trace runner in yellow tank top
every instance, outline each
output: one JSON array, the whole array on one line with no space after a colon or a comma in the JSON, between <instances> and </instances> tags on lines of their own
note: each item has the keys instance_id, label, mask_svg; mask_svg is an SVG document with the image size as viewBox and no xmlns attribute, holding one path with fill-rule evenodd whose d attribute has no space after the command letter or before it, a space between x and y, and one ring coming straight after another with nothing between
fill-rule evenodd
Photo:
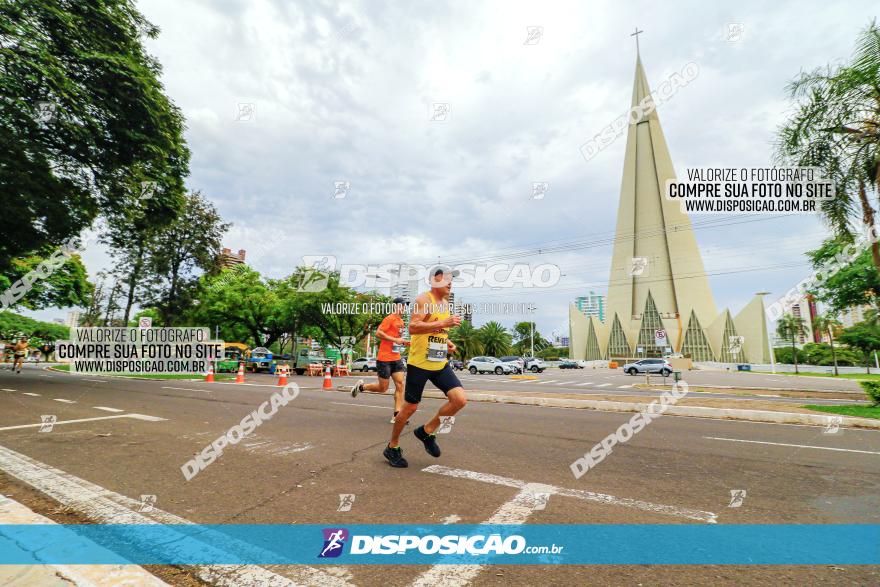
<instances>
[{"instance_id":1,"label":"runner in yellow tank top","mask_svg":"<svg viewBox=\"0 0 880 587\"><path fill-rule=\"evenodd\" d=\"M441 452L436 440L435 432L440 425L440 418L454 415L467 404L465 392L458 378L448 363L448 356L455 353L457 347L448 339L448 329L461 324L461 317L449 313L448 300L453 277L458 273L449 269L437 268L429 277L431 290L418 296L413 306L409 329L411 342L408 362L403 406L394 423L390 442L383 454L392 467L408 467L399 444L399 435L409 419L416 411L421 400L425 385L429 381L446 395L448 401L442 405L435 416L425 424L414 430L414 434L424 445L426 451L433 457L439 457Z\"/></svg>"}]
</instances>

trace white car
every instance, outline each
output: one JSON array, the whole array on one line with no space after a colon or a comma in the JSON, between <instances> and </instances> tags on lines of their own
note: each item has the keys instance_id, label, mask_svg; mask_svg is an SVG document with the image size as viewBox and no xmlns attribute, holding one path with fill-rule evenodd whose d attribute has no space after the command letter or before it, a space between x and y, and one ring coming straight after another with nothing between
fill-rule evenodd
<instances>
[{"instance_id":1,"label":"white car","mask_svg":"<svg viewBox=\"0 0 880 587\"><path fill-rule=\"evenodd\" d=\"M353 361L351 369L353 371L359 371L363 372L372 371L377 371L377 366L375 358L362 357Z\"/></svg>"},{"instance_id":2,"label":"white car","mask_svg":"<svg viewBox=\"0 0 880 587\"><path fill-rule=\"evenodd\" d=\"M547 367L546 363L545 363L539 358L528 358L526 361L525 368L533 373L539 373L544 371Z\"/></svg>"},{"instance_id":3,"label":"white car","mask_svg":"<svg viewBox=\"0 0 880 587\"><path fill-rule=\"evenodd\" d=\"M671 365L666 359L644 359L623 365L623 372L631 375L635 375L639 373L659 373L666 377L674 371Z\"/></svg>"},{"instance_id":4,"label":"white car","mask_svg":"<svg viewBox=\"0 0 880 587\"><path fill-rule=\"evenodd\" d=\"M510 365L513 369L514 373L518 374L523 372L525 367L525 363L523 359L517 356L505 356L500 358L501 361Z\"/></svg>"},{"instance_id":5,"label":"white car","mask_svg":"<svg viewBox=\"0 0 880 587\"><path fill-rule=\"evenodd\" d=\"M469 360L467 366L468 371L472 374L482 373L509 374L514 373L514 368L511 364L502 362L499 358L493 357L479 356L481 357L475 357Z\"/></svg>"}]
</instances>

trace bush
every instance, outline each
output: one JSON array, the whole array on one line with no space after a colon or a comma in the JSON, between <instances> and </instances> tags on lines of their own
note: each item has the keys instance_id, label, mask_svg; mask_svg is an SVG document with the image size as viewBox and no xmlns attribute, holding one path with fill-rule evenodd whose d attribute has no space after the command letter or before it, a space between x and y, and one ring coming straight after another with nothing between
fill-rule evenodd
<instances>
[{"instance_id":1,"label":"bush","mask_svg":"<svg viewBox=\"0 0 880 587\"><path fill-rule=\"evenodd\" d=\"M859 381L860 385L866 393L873 406L880 406L880 382L876 381Z\"/></svg>"}]
</instances>

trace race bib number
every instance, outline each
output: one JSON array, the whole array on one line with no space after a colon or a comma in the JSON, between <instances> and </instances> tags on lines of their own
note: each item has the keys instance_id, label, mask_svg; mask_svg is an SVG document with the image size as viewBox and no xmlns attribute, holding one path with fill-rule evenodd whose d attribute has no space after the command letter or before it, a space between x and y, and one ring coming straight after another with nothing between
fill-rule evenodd
<instances>
[{"instance_id":1,"label":"race bib number","mask_svg":"<svg viewBox=\"0 0 880 587\"><path fill-rule=\"evenodd\" d=\"M448 348L446 342L429 342L427 350L427 360L436 362L445 361L447 357Z\"/></svg>"},{"instance_id":2,"label":"race bib number","mask_svg":"<svg viewBox=\"0 0 880 587\"><path fill-rule=\"evenodd\" d=\"M392 343L392 352L395 353L399 354L403 351L404 345L396 343Z\"/></svg>"}]
</instances>

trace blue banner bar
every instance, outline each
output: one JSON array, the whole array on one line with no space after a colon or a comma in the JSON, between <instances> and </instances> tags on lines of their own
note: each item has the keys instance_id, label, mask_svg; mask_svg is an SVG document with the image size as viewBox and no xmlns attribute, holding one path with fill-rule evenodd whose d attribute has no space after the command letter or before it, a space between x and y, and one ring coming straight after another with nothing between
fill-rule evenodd
<instances>
[{"instance_id":1,"label":"blue banner bar","mask_svg":"<svg viewBox=\"0 0 880 587\"><path fill-rule=\"evenodd\" d=\"M0 564L158 564L177 565L210 564L487 564L635 565L640 564L677 565L702 564L731 565L856 565L880 565L880 525L403 525L82 525L0 525Z\"/></svg>"}]
</instances>

